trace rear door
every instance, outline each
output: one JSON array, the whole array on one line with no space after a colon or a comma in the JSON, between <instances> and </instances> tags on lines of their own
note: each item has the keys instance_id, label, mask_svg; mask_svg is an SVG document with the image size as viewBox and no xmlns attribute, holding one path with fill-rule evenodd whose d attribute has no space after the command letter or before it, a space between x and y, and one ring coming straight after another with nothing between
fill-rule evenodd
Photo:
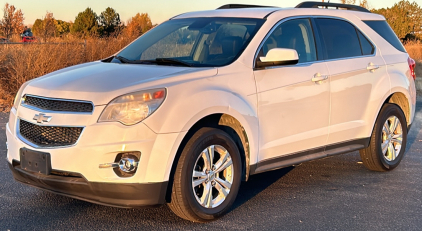
<instances>
[{"instance_id":1,"label":"rear door","mask_svg":"<svg viewBox=\"0 0 422 231\"><path fill-rule=\"evenodd\" d=\"M378 111L380 102L383 98L385 93L389 91L389 80L386 74L385 63L379 51L362 32L349 22L341 19L327 18L315 18L321 40L324 47L324 55L330 74L330 83L331 105L329 135L327 145L332 144L358 141L362 138L367 138L372 130L374 116Z\"/></svg>"}]
</instances>

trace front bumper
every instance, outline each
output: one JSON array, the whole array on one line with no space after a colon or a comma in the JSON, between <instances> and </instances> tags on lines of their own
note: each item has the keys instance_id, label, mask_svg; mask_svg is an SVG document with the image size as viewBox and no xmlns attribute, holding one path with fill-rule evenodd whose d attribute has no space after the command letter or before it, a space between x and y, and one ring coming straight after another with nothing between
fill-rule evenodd
<instances>
[{"instance_id":1,"label":"front bumper","mask_svg":"<svg viewBox=\"0 0 422 231\"><path fill-rule=\"evenodd\" d=\"M18 136L17 123L20 118L31 122L34 115L39 112L21 106L18 111L12 109L6 129L7 143L7 159L11 170L16 181L35 187L58 194L98 204L128 208L157 205L165 203L165 196L171 168L177 148L187 132L159 134L155 133L144 123L131 126L125 126L119 123L97 123L97 119L105 106L96 106L93 115L54 113L47 113L55 118L47 125L52 126L85 126L84 130L78 142L74 146L55 148L38 148L27 143ZM20 168L20 151L23 147L35 151L49 153L51 158L51 169L56 172L67 173L76 173L79 177L56 174L46 175L34 172L29 172ZM128 177L120 177L110 168L99 168L100 164L115 162L116 156L120 153L136 151L142 153L135 175Z\"/></svg>"},{"instance_id":2,"label":"front bumper","mask_svg":"<svg viewBox=\"0 0 422 231\"><path fill-rule=\"evenodd\" d=\"M165 203L165 196L168 182L148 183L111 183L89 182L83 177L49 175L45 175L33 172L26 171L20 168L20 165L15 162L13 165L8 163L10 170L11 170L16 181L38 188L58 194L98 204L111 206L115 207L130 208L159 205Z\"/></svg>"},{"instance_id":3,"label":"front bumper","mask_svg":"<svg viewBox=\"0 0 422 231\"><path fill-rule=\"evenodd\" d=\"M156 134L149 127L143 123L131 126L125 126L119 123L97 123L96 119L98 118L104 106L97 106L93 115L69 115L57 113L48 113L55 118L48 124L51 126L80 126L84 124L85 128L79 140L74 146L61 148L39 148L31 146L18 137L17 124L19 118L31 121L31 116L38 112L32 110L24 107L20 107L18 112L12 108L10 115L9 122L6 126L6 133L8 146L7 155L7 162L20 161L19 153L21 148L31 149L35 151L45 152L51 154L51 165L53 169L69 172L81 173L88 182L116 183L128 184L135 183L143 183L147 184L168 181L171 168L178 147L186 132L176 133ZM124 152L134 152L139 151L141 156L137 170L134 176L122 178L115 174L112 168L99 168L99 164L114 163L117 155Z\"/></svg>"}]
</instances>

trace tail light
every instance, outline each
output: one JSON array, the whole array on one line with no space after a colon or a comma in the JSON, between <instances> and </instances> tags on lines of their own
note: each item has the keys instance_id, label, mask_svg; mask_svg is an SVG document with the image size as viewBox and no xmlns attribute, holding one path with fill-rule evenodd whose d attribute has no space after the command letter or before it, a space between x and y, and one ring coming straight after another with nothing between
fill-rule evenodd
<instances>
[{"instance_id":1,"label":"tail light","mask_svg":"<svg viewBox=\"0 0 422 231\"><path fill-rule=\"evenodd\" d=\"M408 63L410 71L410 73L412 77L415 81L416 78L415 71L416 62L413 59L409 57L408 59Z\"/></svg>"}]
</instances>

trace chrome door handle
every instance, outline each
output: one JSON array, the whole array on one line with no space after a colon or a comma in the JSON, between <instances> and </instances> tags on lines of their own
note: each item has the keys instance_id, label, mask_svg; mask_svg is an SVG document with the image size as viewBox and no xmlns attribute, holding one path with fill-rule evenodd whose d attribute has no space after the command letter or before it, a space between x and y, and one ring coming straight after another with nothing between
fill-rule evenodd
<instances>
[{"instance_id":1,"label":"chrome door handle","mask_svg":"<svg viewBox=\"0 0 422 231\"><path fill-rule=\"evenodd\" d=\"M313 78L311 80L314 82L318 83L327 79L328 79L328 75L321 75L320 73L316 73L318 74L315 74Z\"/></svg>"},{"instance_id":2,"label":"chrome door handle","mask_svg":"<svg viewBox=\"0 0 422 231\"><path fill-rule=\"evenodd\" d=\"M367 69L368 70L371 72L373 72L377 69L379 69L379 66L374 64L372 62L368 64Z\"/></svg>"}]
</instances>

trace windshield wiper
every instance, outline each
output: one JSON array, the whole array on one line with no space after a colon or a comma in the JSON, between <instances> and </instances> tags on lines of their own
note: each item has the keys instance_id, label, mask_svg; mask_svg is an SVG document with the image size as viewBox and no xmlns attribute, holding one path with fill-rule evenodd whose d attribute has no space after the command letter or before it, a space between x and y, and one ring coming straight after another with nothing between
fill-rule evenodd
<instances>
[{"instance_id":1,"label":"windshield wiper","mask_svg":"<svg viewBox=\"0 0 422 231\"><path fill-rule=\"evenodd\" d=\"M192 67L193 65L189 63L177 59L167 58L157 58L154 60L130 60L121 56L119 56L113 57L118 60L122 63L137 64L162 64L176 64L184 66Z\"/></svg>"},{"instance_id":2,"label":"windshield wiper","mask_svg":"<svg viewBox=\"0 0 422 231\"><path fill-rule=\"evenodd\" d=\"M121 56L115 56L117 57L113 57L118 60L122 63L137 64L141 64L156 63L155 60L130 60Z\"/></svg>"},{"instance_id":3,"label":"windshield wiper","mask_svg":"<svg viewBox=\"0 0 422 231\"><path fill-rule=\"evenodd\" d=\"M182 61L177 59L169 58L156 58L155 61L157 64L177 64L189 67L192 67L193 65L187 62Z\"/></svg>"},{"instance_id":4,"label":"windshield wiper","mask_svg":"<svg viewBox=\"0 0 422 231\"><path fill-rule=\"evenodd\" d=\"M127 59L121 56L115 56L114 58L118 60L122 63L130 63L130 60Z\"/></svg>"}]
</instances>

